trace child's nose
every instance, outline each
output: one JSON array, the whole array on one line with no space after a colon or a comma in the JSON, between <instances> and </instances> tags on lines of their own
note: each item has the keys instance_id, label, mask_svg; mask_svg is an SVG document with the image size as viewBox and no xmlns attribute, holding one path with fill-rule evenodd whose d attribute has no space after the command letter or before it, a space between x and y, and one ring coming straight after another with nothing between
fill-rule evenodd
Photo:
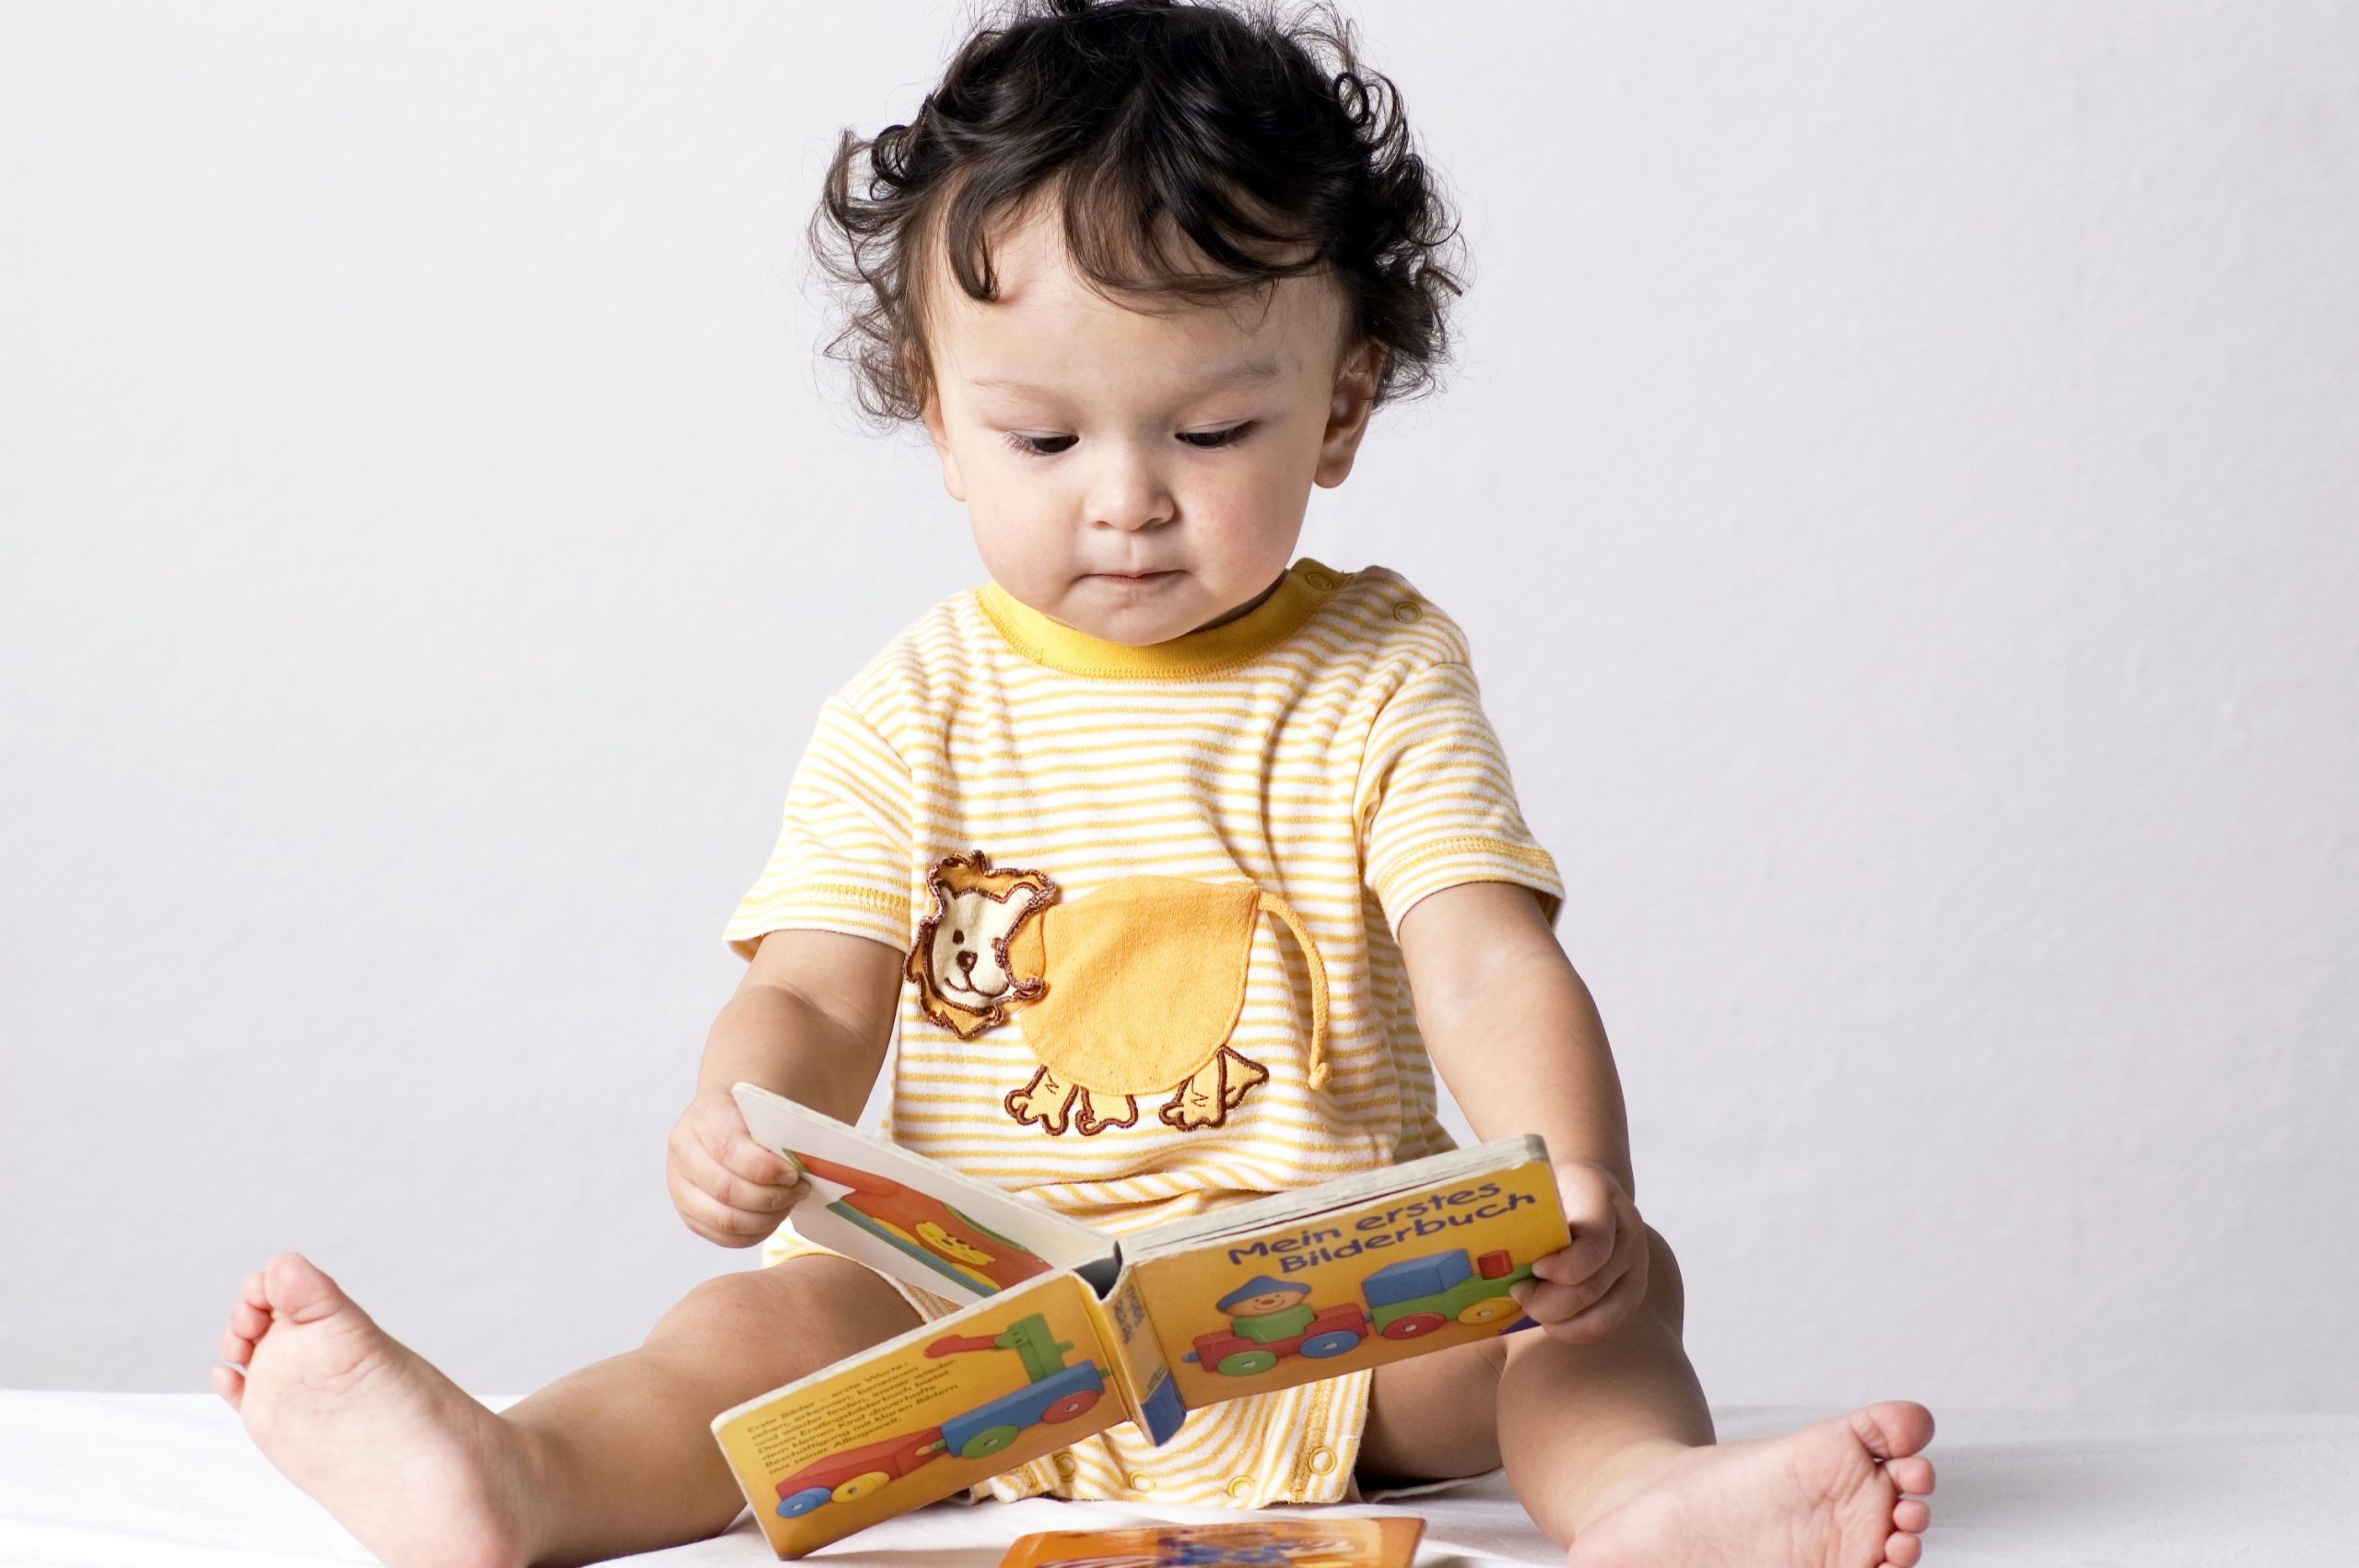
<instances>
[{"instance_id":1,"label":"child's nose","mask_svg":"<svg viewBox=\"0 0 2359 1568\"><path fill-rule=\"evenodd\" d=\"M1170 492L1154 463L1127 441L1103 442L1108 454L1103 459L1091 493L1091 516L1097 524L1135 532L1169 521L1175 509Z\"/></svg>"}]
</instances>

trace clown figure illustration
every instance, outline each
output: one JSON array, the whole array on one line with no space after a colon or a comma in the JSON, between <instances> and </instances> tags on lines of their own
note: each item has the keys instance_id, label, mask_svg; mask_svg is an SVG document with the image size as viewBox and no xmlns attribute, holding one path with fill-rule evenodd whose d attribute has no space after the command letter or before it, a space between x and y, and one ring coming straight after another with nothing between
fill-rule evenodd
<instances>
[{"instance_id":1,"label":"clown figure illustration","mask_svg":"<svg viewBox=\"0 0 2359 1568\"><path fill-rule=\"evenodd\" d=\"M1215 1309L1230 1316L1232 1331L1239 1337L1262 1344L1273 1343L1304 1335L1311 1327L1315 1314L1308 1300L1309 1286L1258 1275L1219 1300Z\"/></svg>"}]
</instances>

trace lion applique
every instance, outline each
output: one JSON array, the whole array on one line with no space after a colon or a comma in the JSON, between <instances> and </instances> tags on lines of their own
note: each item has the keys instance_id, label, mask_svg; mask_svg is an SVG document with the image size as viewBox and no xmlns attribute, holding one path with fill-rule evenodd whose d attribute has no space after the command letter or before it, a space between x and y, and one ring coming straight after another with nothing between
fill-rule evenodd
<instances>
[{"instance_id":1,"label":"lion applique","mask_svg":"<svg viewBox=\"0 0 2359 1568\"><path fill-rule=\"evenodd\" d=\"M1040 1066L1002 1102L1014 1120L1059 1135L1070 1126L1086 1136L1136 1125L1140 1096L1167 1096L1157 1119L1180 1130L1219 1126L1270 1071L1227 1044L1241 1013L1257 919L1266 911L1287 925L1307 961L1312 1004L1309 1087L1323 1087L1328 995L1324 965L1306 927L1287 904L1250 882L1219 883L1146 875L1119 878L1069 903L1044 872L993 869L981 850L946 857L929 872L930 912L921 920L907 967L926 1017L968 1039L1012 1016Z\"/></svg>"},{"instance_id":2,"label":"lion applique","mask_svg":"<svg viewBox=\"0 0 2359 1568\"><path fill-rule=\"evenodd\" d=\"M1046 983L1039 977L1018 979L1010 969L1008 944L1016 930L1061 895L1058 884L1039 872L992 869L987 855L979 850L945 857L928 872L929 913L919 922L904 972L916 986L924 1017L967 1039L1006 1020L1008 1006L1034 1001L1046 993Z\"/></svg>"}]
</instances>

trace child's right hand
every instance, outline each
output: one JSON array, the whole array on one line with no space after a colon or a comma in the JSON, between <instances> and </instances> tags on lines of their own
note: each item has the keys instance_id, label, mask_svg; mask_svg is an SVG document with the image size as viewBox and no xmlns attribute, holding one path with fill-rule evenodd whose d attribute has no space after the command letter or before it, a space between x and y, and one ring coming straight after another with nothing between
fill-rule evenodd
<instances>
[{"instance_id":1,"label":"child's right hand","mask_svg":"<svg viewBox=\"0 0 2359 1568\"><path fill-rule=\"evenodd\" d=\"M725 1087L700 1091L676 1122L669 1140L666 1183L676 1209L691 1231L719 1245L739 1248L761 1243L774 1231L803 1189L792 1164L754 1141L732 1094Z\"/></svg>"}]
</instances>

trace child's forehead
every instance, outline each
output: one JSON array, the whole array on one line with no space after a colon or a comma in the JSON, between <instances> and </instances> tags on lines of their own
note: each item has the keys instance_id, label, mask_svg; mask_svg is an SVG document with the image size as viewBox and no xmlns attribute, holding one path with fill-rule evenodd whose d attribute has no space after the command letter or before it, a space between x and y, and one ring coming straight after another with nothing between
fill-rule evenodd
<instances>
[{"instance_id":1,"label":"child's forehead","mask_svg":"<svg viewBox=\"0 0 2359 1568\"><path fill-rule=\"evenodd\" d=\"M1175 391L1209 390L1212 383L1265 382L1331 366L1340 350L1340 293L1324 275L1294 276L1210 302L1176 296L1111 296L1092 285L1069 256L1055 211L1037 209L995 229L989 252L997 298L986 302L968 298L939 258L928 290L927 346L941 369L980 395L1055 390L1056 386L1111 375Z\"/></svg>"}]
</instances>

